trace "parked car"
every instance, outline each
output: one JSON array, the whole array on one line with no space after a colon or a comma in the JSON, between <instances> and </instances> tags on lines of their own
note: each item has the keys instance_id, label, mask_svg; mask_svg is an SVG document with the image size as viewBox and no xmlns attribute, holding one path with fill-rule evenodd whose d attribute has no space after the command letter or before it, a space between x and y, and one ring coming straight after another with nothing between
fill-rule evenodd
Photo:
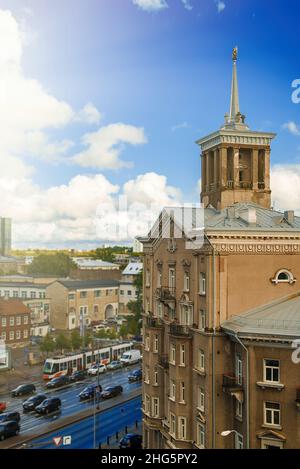
<instances>
[{"instance_id":1,"label":"parked car","mask_svg":"<svg viewBox=\"0 0 300 469\"><path fill-rule=\"evenodd\" d=\"M142 435L132 433L128 433L130 434L126 434L120 441L119 444L119 448L122 449L127 449L131 448L140 449L142 448Z\"/></svg>"},{"instance_id":2,"label":"parked car","mask_svg":"<svg viewBox=\"0 0 300 469\"><path fill-rule=\"evenodd\" d=\"M94 396L98 388L98 385L96 384L91 384L86 387L80 392L79 397L80 401L84 400L88 400L94 398ZM102 388L100 384L98 392L100 393L102 392Z\"/></svg>"},{"instance_id":3,"label":"parked car","mask_svg":"<svg viewBox=\"0 0 300 469\"><path fill-rule=\"evenodd\" d=\"M49 389L58 388L66 385L69 384L70 380L71 379L67 376L61 375L63 376L61 376L54 378L51 380L46 384L46 388Z\"/></svg>"},{"instance_id":4,"label":"parked car","mask_svg":"<svg viewBox=\"0 0 300 469\"><path fill-rule=\"evenodd\" d=\"M87 372L88 374L89 375L94 376L98 374L98 370L99 370L99 374L105 373L107 370L106 366L103 364L95 364L90 367Z\"/></svg>"},{"instance_id":5,"label":"parked car","mask_svg":"<svg viewBox=\"0 0 300 469\"><path fill-rule=\"evenodd\" d=\"M142 380L142 370L140 369L136 369L138 370L135 370L131 373L128 376L128 381L131 382L138 381Z\"/></svg>"},{"instance_id":6,"label":"parked car","mask_svg":"<svg viewBox=\"0 0 300 469\"><path fill-rule=\"evenodd\" d=\"M54 412L60 410L61 406L61 401L59 398L55 397L51 398L48 398L42 402L42 403L37 406L36 405L35 411L40 414L49 414L50 412Z\"/></svg>"},{"instance_id":7,"label":"parked car","mask_svg":"<svg viewBox=\"0 0 300 469\"><path fill-rule=\"evenodd\" d=\"M13 412L7 412L0 415L0 423L6 422L9 421L14 421L19 422L21 418L20 413L16 411L11 411Z\"/></svg>"},{"instance_id":8,"label":"parked car","mask_svg":"<svg viewBox=\"0 0 300 469\"><path fill-rule=\"evenodd\" d=\"M140 350L133 349L128 351L123 354L120 360L124 365L129 365L137 363L141 360L141 355Z\"/></svg>"},{"instance_id":9,"label":"parked car","mask_svg":"<svg viewBox=\"0 0 300 469\"><path fill-rule=\"evenodd\" d=\"M123 366L122 362L118 360L115 360L111 362L107 365L107 369L110 370L114 370L118 369L123 368Z\"/></svg>"},{"instance_id":10,"label":"parked car","mask_svg":"<svg viewBox=\"0 0 300 469\"><path fill-rule=\"evenodd\" d=\"M87 375L87 371L85 370L76 370L78 371L74 371L70 377L70 381L74 382L81 381L85 379L86 379Z\"/></svg>"},{"instance_id":11,"label":"parked car","mask_svg":"<svg viewBox=\"0 0 300 469\"><path fill-rule=\"evenodd\" d=\"M18 387L11 391L11 396L14 397L30 394L34 393L36 390L35 386L32 384L22 384L24 385L19 385Z\"/></svg>"},{"instance_id":12,"label":"parked car","mask_svg":"<svg viewBox=\"0 0 300 469\"><path fill-rule=\"evenodd\" d=\"M112 386L105 388L103 392L101 392L101 397L104 399L106 399L114 397L122 393L123 391L123 390L122 386L118 386Z\"/></svg>"},{"instance_id":13,"label":"parked car","mask_svg":"<svg viewBox=\"0 0 300 469\"><path fill-rule=\"evenodd\" d=\"M18 435L20 430L20 426L18 422L14 421L10 421L6 422L0 423L0 440L2 441L6 438L12 436Z\"/></svg>"},{"instance_id":14,"label":"parked car","mask_svg":"<svg viewBox=\"0 0 300 469\"><path fill-rule=\"evenodd\" d=\"M6 402L0 402L0 413L4 412L6 410L7 406Z\"/></svg>"},{"instance_id":15,"label":"parked car","mask_svg":"<svg viewBox=\"0 0 300 469\"><path fill-rule=\"evenodd\" d=\"M47 396L43 394L38 394L36 395L31 397L23 402L22 407L23 405L23 411L25 412L35 410L35 408L39 405L45 400L47 399Z\"/></svg>"}]
</instances>

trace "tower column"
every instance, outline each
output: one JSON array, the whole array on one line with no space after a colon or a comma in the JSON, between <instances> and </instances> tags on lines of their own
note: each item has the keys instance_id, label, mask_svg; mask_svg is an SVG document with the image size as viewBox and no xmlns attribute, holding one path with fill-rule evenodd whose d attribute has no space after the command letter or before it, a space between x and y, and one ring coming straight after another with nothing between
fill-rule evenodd
<instances>
[{"instance_id":1,"label":"tower column","mask_svg":"<svg viewBox=\"0 0 300 469\"><path fill-rule=\"evenodd\" d=\"M209 192L210 190L210 173L209 156L209 152L207 152L205 156L206 160L206 187L205 192Z\"/></svg>"},{"instance_id":2,"label":"tower column","mask_svg":"<svg viewBox=\"0 0 300 469\"><path fill-rule=\"evenodd\" d=\"M227 148L223 147L221 147L219 151L220 156L219 159L219 166L220 182L221 188L227 186Z\"/></svg>"},{"instance_id":3,"label":"tower column","mask_svg":"<svg viewBox=\"0 0 300 469\"><path fill-rule=\"evenodd\" d=\"M254 190L258 189L258 149L254 148L252 150L252 187Z\"/></svg>"},{"instance_id":4,"label":"tower column","mask_svg":"<svg viewBox=\"0 0 300 469\"><path fill-rule=\"evenodd\" d=\"M238 188L240 187L239 174L239 147L233 147L233 162L234 180L234 188Z\"/></svg>"},{"instance_id":5,"label":"tower column","mask_svg":"<svg viewBox=\"0 0 300 469\"><path fill-rule=\"evenodd\" d=\"M216 190L218 186L218 155L218 151L216 148L214 151L214 189Z\"/></svg>"},{"instance_id":6,"label":"tower column","mask_svg":"<svg viewBox=\"0 0 300 469\"><path fill-rule=\"evenodd\" d=\"M206 180L205 160L205 155L206 154L202 153L201 158L201 182L202 180L201 192L205 192Z\"/></svg>"},{"instance_id":7,"label":"tower column","mask_svg":"<svg viewBox=\"0 0 300 469\"><path fill-rule=\"evenodd\" d=\"M270 190L270 150L269 148L265 150L264 165L264 170L265 188L266 190Z\"/></svg>"}]
</instances>

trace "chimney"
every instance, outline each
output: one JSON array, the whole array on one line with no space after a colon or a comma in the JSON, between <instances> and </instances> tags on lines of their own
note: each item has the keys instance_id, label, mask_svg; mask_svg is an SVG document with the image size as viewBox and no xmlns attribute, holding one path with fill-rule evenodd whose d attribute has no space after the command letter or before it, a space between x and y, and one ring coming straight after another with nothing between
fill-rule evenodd
<instances>
[{"instance_id":1,"label":"chimney","mask_svg":"<svg viewBox=\"0 0 300 469\"><path fill-rule=\"evenodd\" d=\"M257 216L256 209L254 208L250 208L248 209L247 220L249 224L256 224L257 222Z\"/></svg>"},{"instance_id":2,"label":"chimney","mask_svg":"<svg viewBox=\"0 0 300 469\"><path fill-rule=\"evenodd\" d=\"M294 222L294 211L292 210L287 210L289 211L284 211L284 217L286 221L290 224L293 224Z\"/></svg>"}]
</instances>

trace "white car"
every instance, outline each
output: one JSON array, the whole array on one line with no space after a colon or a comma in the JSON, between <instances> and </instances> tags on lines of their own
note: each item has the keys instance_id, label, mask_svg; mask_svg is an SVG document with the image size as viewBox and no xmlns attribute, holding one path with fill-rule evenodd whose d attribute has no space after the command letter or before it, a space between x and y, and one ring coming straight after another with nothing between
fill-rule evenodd
<instances>
[{"instance_id":1,"label":"white car","mask_svg":"<svg viewBox=\"0 0 300 469\"><path fill-rule=\"evenodd\" d=\"M99 374L104 373L108 370L107 369L105 365L101 364L97 365L93 365L87 370L88 375L94 376L98 374L99 371Z\"/></svg>"}]
</instances>

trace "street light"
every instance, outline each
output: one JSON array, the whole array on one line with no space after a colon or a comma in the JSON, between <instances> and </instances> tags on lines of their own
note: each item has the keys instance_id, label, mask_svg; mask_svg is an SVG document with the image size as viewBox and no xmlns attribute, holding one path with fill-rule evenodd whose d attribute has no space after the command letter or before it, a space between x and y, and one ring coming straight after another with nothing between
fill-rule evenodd
<instances>
[{"instance_id":1,"label":"street light","mask_svg":"<svg viewBox=\"0 0 300 469\"><path fill-rule=\"evenodd\" d=\"M226 437L230 435L232 433L238 434L237 433L237 431L235 430L226 430L221 432L221 436Z\"/></svg>"}]
</instances>

